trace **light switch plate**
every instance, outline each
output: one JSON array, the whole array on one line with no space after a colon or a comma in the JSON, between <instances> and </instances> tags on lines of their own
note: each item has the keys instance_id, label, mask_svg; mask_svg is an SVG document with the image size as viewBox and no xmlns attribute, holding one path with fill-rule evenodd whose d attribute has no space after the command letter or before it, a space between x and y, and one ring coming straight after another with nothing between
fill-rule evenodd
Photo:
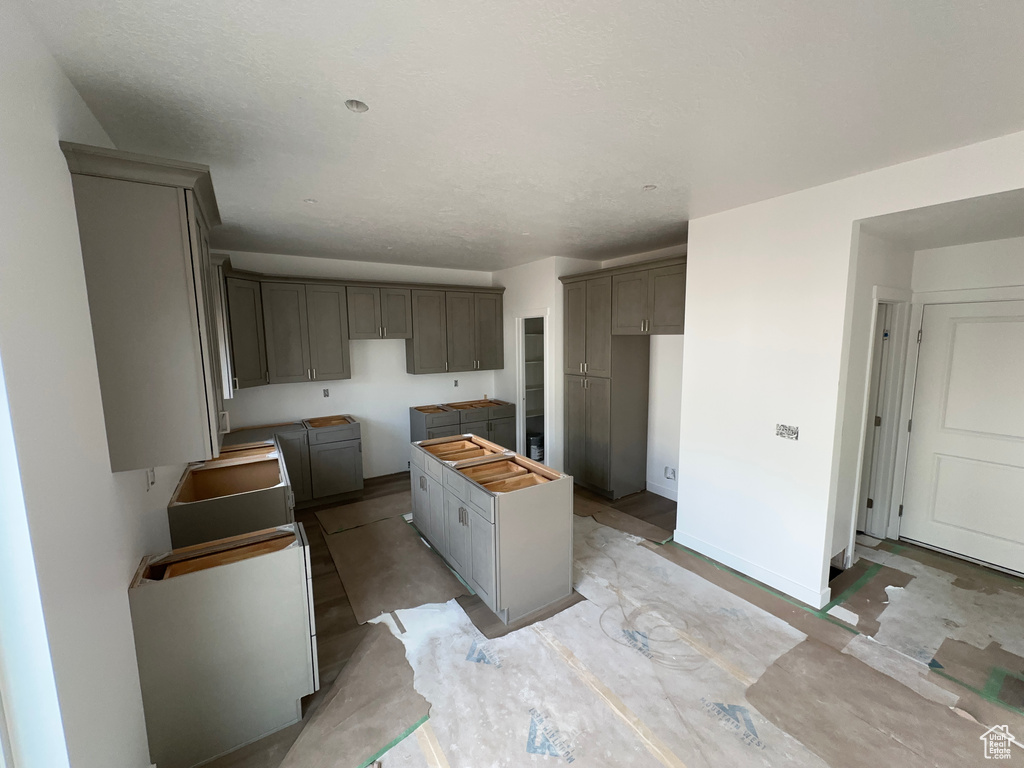
<instances>
[{"instance_id":1,"label":"light switch plate","mask_svg":"<svg viewBox=\"0 0 1024 768\"><path fill-rule=\"evenodd\" d=\"M781 438L796 441L799 437L799 428L795 426L780 424L776 424L776 435Z\"/></svg>"}]
</instances>

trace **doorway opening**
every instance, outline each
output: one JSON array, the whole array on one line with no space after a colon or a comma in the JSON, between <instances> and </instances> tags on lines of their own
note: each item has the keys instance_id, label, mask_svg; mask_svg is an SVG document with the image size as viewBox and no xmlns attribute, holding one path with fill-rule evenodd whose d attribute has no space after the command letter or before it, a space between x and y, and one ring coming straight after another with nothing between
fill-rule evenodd
<instances>
[{"instance_id":1,"label":"doorway opening","mask_svg":"<svg viewBox=\"0 0 1024 768\"><path fill-rule=\"evenodd\" d=\"M545 317L526 317L522 322L520 392L520 404L523 415L519 443L522 448L521 452L533 460L543 462L545 453L545 325Z\"/></svg>"}]
</instances>

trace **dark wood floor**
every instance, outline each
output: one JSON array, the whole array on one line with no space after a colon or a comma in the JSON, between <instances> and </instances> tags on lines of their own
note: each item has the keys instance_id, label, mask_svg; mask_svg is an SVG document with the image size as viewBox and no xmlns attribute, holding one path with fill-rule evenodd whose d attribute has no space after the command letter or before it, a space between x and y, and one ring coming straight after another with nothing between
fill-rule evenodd
<instances>
[{"instance_id":1,"label":"dark wood floor","mask_svg":"<svg viewBox=\"0 0 1024 768\"><path fill-rule=\"evenodd\" d=\"M593 493L577 485L575 489L576 493L671 532L674 532L676 525L676 502L648 491L644 491L626 496L614 501Z\"/></svg>"}]
</instances>

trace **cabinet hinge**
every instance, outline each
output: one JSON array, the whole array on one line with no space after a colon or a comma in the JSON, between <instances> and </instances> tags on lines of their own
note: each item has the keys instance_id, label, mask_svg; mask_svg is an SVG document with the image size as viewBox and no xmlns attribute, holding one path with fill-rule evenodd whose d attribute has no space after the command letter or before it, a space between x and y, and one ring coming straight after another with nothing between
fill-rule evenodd
<instances>
[{"instance_id":1,"label":"cabinet hinge","mask_svg":"<svg viewBox=\"0 0 1024 768\"><path fill-rule=\"evenodd\" d=\"M920 345L922 338L922 331L920 328L917 333L917 341Z\"/></svg>"},{"instance_id":2,"label":"cabinet hinge","mask_svg":"<svg viewBox=\"0 0 1024 768\"><path fill-rule=\"evenodd\" d=\"M868 497L866 504L866 508L868 509L872 509L873 507L873 499L869 498Z\"/></svg>"},{"instance_id":3,"label":"cabinet hinge","mask_svg":"<svg viewBox=\"0 0 1024 768\"><path fill-rule=\"evenodd\" d=\"M881 426L882 420L881 421L881 416L876 415L875 419L874 424L877 427Z\"/></svg>"},{"instance_id":4,"label":"cabinet hinge","mask_svg":"<svg viewBox=\"0 0 1024 768\"><path fill-rule=\"evenodd\" d=\"M903 505L901 504L898 509L898 517L902 518L903 514Z\"/></svg>"}]
</instances>

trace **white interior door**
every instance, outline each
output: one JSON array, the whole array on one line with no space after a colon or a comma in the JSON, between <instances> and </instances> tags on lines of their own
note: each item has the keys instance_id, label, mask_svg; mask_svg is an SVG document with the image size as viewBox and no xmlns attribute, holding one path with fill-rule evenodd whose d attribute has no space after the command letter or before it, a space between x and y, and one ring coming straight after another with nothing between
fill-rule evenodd
<instances>
[{"instance_id":1,"label":"white interior door","mask_svg":"<svg viewBox=\"0 0 1024 768\"><path fill-rule=\"evenodd\" d=\"M924 309L914 400L901 536L1012 570L1024 573L1024 301L927 305Z\"/></svg>"}]
</instances>

